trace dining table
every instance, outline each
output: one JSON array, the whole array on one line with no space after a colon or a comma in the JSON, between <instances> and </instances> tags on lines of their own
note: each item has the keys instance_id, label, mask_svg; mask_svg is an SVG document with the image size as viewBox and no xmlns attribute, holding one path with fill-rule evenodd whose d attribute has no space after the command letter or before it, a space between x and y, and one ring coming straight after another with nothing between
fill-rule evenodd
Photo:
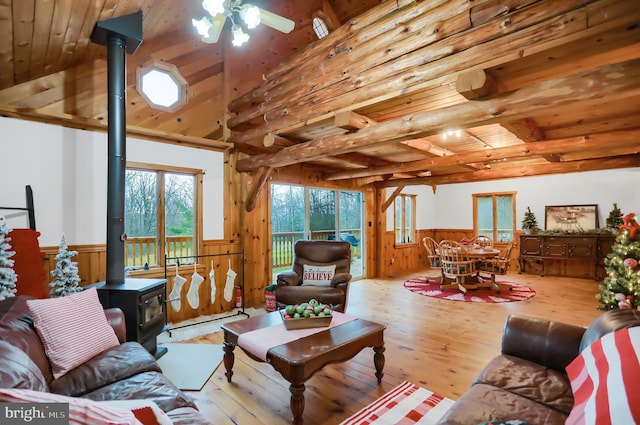
<instances>
[{"instance_id":1,"label":"dining table","mask_svg":"<svg viewBox=\"0 0 640 425\"><path fill-rule=\"evenodd\" d=\"M500 250L494 248L474 246L475 245L462 245L468 257L476 260L480 262L484 259L493 258L500 255ZM462 286L466 289L493 288L499 294L502 288L500 284L496 283L494 279L488 279L484 278L478 273L475 277L475 279L467 282Z\"/></svg>"},{"instance_id":2,"label":"dining table","mask_svg":"<svg viewBox=\"0 0 640 425\"><path fill-rule=\"evenodd\" d=\"M500 250L493 248L483 248L471 246L464 246L463 244L463 248L464 248L468 257L475 258L481 260L487 258L492 258L500 254Z\"/></svg>"}]
</instances>

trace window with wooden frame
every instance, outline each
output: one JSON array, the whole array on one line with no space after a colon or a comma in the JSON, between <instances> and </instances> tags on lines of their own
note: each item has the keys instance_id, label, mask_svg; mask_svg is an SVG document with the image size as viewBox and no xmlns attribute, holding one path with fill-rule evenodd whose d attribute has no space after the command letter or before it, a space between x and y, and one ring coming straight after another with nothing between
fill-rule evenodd
<instances>
[{"instance_id":1,"label":"window with wooden frame","mask_svg":"<svg viewBox=\"0 0 640 425\"><path fill-rule=\"evenodd\" d=\"M499 193L493 193L473 194L474 235L483 235L489 237L496 242L509 242L513 241L515 236L516 224L515 220L516 214L515 198L516 192L503 192Z\"/></svg>"},{"instance_id":2,"label":"window with wooden frame","mask_svg":"<svg viewBox=\"0 0 640 425\"><path fill-rule=\"evenodd\" d=\"M415 229L416 195L406 194L399 194L394 201L394 206L395 240L395 244L398 245L415 243Z\"/></svg>"},{"instance_id":3,"label":"window with wooden frame","mask_svg":"<svg viewBox=\"0 0 640 425\"><path fill-rule=\"evenodd\" d=\"M165 257L197 256L202 244L202 179L204 171L195 169L128 162L125 178L125 231L127 238L125 245L125 265L131 268L163 266ZM191 262L194 260L186 259L181 262Z\"/></svg>"}]
</instances>

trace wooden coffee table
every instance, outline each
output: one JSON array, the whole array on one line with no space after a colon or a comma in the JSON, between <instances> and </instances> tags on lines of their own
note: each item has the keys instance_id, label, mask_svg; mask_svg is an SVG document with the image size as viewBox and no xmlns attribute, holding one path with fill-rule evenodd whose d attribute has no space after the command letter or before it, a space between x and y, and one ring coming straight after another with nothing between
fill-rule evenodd
<instances>
[{"instance_id":1,"label":"wooden coffee table","mask_svg":"<svg viewBox=\"0 0 640 425\"><path fill-rule=\"evenodd\" d=\"M360 319L356 319L331 328L327 328L315 334L269 349L266 356L268 361L290 384L290 405L294 424L303 424L304 398L305 382L327 364L343 362L352 358L366 347L373 347L375 374L379 384L382 379L385 360L383 332L387 327L377 323ZM224 362L228 383L233 375L234 349L238 343L238 337L244 333L283 323L278 311L222 325L224 333ZM247 351L243 350L251 358L257 361L263 361Z\"/></svg>"}]
</instances>

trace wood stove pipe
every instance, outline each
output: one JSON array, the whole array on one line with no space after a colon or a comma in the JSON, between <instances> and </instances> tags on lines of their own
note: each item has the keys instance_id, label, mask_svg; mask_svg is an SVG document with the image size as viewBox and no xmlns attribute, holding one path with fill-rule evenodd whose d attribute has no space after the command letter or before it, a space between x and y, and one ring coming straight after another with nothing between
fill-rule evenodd
<instances>
[{"instance_id":1,"label":"wood stove pipe","mask_svg":"<svg viewBox=\"0 0 640 425\"><path fill-rule=\"evenodd\" d=\"M107 234L106 257L106 284L124 283L125 251L124 245L126 238L125 229L124 206L126 163L126 57L125 53L133 54L142 42L142 15L140 11L129 15L98 22L95 27L91 38L93 42L107 46L108 94L108 154L107 199Z\"/></svg>"},{"instance_id":2,"label":"wood stove pipe","mask_svg":"<svg viewBox=\"0 0 640 425\"><path fill-rule=\"evenodd\" d=\"M125 55L126 41L116 34L108 38L108 133L107 222L106 280L107 284L124 282L124 268L125 264L124 253L125 249L124 242L126 240L124 214L124 202L126 163L126 59Z\"/></svg>"}]
</instances>

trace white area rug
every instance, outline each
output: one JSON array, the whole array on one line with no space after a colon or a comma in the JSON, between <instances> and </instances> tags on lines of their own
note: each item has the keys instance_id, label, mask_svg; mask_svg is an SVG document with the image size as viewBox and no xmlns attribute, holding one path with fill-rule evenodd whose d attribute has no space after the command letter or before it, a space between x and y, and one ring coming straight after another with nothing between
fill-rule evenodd
<instances>
[{"instance_id":1,"label":"white area rug","mask_svg":"<svg viewBox=\"0 0 640 425\"><path fill-rule=\"evenodd\" d=\"M222 361L224 353L222 345L204 344L172 344L162 344L168 349L167 353L158 360L158 364L162 368L164 375L178 387L182 390L188 390L197 391L201 390L204 385Z\"/></svg>"},{"instance_id":2,"label":"white area rug","mask_svg":"<svg viewBox=\"0 0 640 425\"><path fill-rule=\"evenodd\" d=\"M412 424L429 425L436 424L439 420L453 404L453 400L438 395L426 389L405 381L401 384L341 423L341 425L362 425L366 424L383 425L408 425Z\"/></svg>"}]
</instances>

